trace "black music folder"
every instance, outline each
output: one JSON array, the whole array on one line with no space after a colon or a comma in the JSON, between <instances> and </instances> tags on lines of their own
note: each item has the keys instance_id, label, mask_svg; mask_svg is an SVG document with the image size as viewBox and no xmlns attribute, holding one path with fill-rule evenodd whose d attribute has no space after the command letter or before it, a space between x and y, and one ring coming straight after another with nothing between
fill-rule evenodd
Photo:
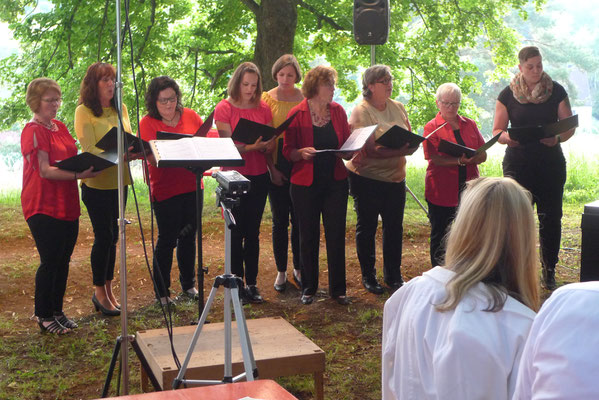
<instances>
[{"instance_id":1,"label":"black music folder","mask_svg":"<svg viewBox=\"0 0 599 400\"><path fill-rule=\"evenodd\" d=\"M298 114L295 112L280 125L276 128L256 122L241 118L232 133L232 138L233 140L247 144L254 144L258 138L262 136L262 141L267 141L274 137L278 136L286 130L294 118Z\"/></svg>"},{"instance_id":2,"label":"black music folder","mask_svg":"<svg viewBox=\"0 0 599 400\"><path fill-rule=\"evenodd\" d=\"M113 127L96 143L96 147L106 151L117 150L117 127ZM142 152L142 144L146 151L150 151L150 146L148 142L141 139L135 136L128 132L124 131L125 152L129 147L133 146L133 152L138 153Z\"/></svg>"},{"instance_id":3,"label":"black music folder","mask_svg":"<svg viewBox=\"0 0 599 400\"><path fill-rule=\"evenodd\" d=\"M410 148L417 147L426 139L419 135L413 133L405 129L398 126L399 125L394 125L377 139L376 138L375 142L386 147L397 149L402 147L408 142Z\"/></svg>"},{"instance_id":4,"label":"black music folder","mask_svg":"<svg viewBox=\"0 0 599 400\"><path fill-rule=\"evenodd\" d=\"M378 126L379 125L372 125L364 127L355 129L344 143L339 149L326 149L316 150L316 153L329 152L353 152L360 151L363 147L370 136L374 133Z\"/></svg>"},{"instance_id":5,"label":"black music folder","mask_svg":"<svg viewBox=\"0 0 599 400\"><path fill-rule=\"evenodd\" d=\"M441 139L438 149L439 152L442 152L455 157L461 157L464 153L467 158L471 158L487 150L497 142L499 138L500 134L497 134L484 144L476 150L456 143L450 142L444 139Z\"/></svg>"},{"instance_id":6,"label":"black music folder","mask_svg":"<svg viewBox=\"0 0 599 400\"><path fill-rule=\"evenodd\" d=\"M175 167L214 166L240 166L244 165L244 161L231 138L214 138L198 137L186 135L187 137L177 140L150 140L151 150L155 157L158 167Z\"/></svg>"},{"instance_id":7,"label":"black music folder","mask_svg":"<svg viewBox=\"0 0 599 400\"><path fill-rule=\"evenodd\" d=\"M193 135L185 134L163 131L156 131L156 140L175 140L183 138L194 137L205 137L211 128L213 124L214 110L208 117Z\"/></svg>"},{"instance_id":8,"label":"black music folder","mask_svg":"<svg viewBox=\"0 0 599 400\"><path fill-rule=\"evenodd\" d=\"M542 139L551 137L567 131L578 126L578 115L574 115L556 122L544 125L538 125L519 127L512 127L508 128L508 132L511 139L517 141L522 144L527 144L536 142Z\"/></svg>"},{"instance_id":9,"label":"black music folder","mask_svg":"<svg viewBox=\"0 0 599 400\"><path fill-rule=\"evenodd\" d=\"M88 152L84 152L77 155L58 162L55 166L63 170L78 172L82 172L93 166L93 171L97 172L113 166L117 165L118 161L118 153L115 151L106 151L96 155Z\"/></svg>"}]
</instances>

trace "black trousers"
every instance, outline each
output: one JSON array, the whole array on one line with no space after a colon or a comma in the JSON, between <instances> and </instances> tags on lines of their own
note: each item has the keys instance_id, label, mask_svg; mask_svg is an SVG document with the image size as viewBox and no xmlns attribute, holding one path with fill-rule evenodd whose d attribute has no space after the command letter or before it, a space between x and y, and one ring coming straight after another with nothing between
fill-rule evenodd
<instances>
[{"instance_id":1,"label":"black trousers","mask_svg":"<svg viewBox=\"0 0 599 400\"><path fill-rule=\"evenodd\" d=\"M427 200L428 205L429 217L431 225L430 244L430 257L432 267L444 265L445 251L445 237L448 231L449 226L454 220L457 209L457 207L448 207L435 205Z\"/></svg>"},{"instance_id":2,"label":"black trousers","mask_svg":"<svg viewBox=\"0 0 599 400\"><path fill-rule=\"evenodd\" d=\"M231 230L231 265L232 273L243 279L244 277L246 285L256 285L257 281L259 254L259 242L260 226L263 213L265 207L268 188L269 176L268 173L255 176L246 176L250 181L250 190L248 194L241 196L240 202L239 206L233 208L232 212L236 222L236 226Z\"/></svg>"},{"instance_id":3,"label":"black trousers","mask_svg":"<svg viewBox=\"0 0 599 400\"><path fill-rule=\"evenodd\" d=\"M403 220L406 197L405 181L399 183L385 182L363 177L350 172L349 176L350 192L354 200L354 207L357 214L356 235L356 249L361 268L362 276L367 279L376 277L375 262L375 237L378 224L378 215L382 217L382 237L383 263L384 281L389 282L396 282L401 281L401 266L402 250Z\"/></svg>"},{"instance_id":4,"label":"black trousers","mask_svg":"<svg viewBox=\"0 0 599 400\"><path fill-rule=\"evenodd\" d=\"M268 195L272 216L272 235L273 251L276 265L278 272L287 272L289 234L288 227L291 222L291 244L293 268L300 269L299 262L299 228L295 216L292 205L290 193L290 184L287 182L280 186L275 185L269 181L268 191Z\"/></svg>"},{"instance_id":5,"label":"black trousers","mask_svg":"<svg viewBox=\"0 0 599 400\"><path fill-rule=\"evenodd\" d=\"M27 221L40 257L40 265L36 273L35 282L35 315L40 318L48 318L63 311L63 300L66 288L69 269L69 263L78 236L79 220L71 221L60 220L43 214L37 214L30 217Z\"/></svg>"},{"instance_id":6,"label":"black trousers","mask_svg":"<svg viewBox=\"0 0 599 400\"><path fill-rule=\"evenodd\" d=\"M513 159L506 153L503 163L503 170L504 176L512 177L525 188L530 191L533 197L533 204L536 204L539 223L539 235L541 258L541 262L544 268L553 269L558 262L561 238L561 226L563 195L563 191L567 176L565 160L561 152L555 151L551 158L534 162L523 163Z\"/></svg>"},{"instance_id":7,"label":"black trousers","mask_svg":"<svg viewBox=\"0 0 599 400\"><path fill-rule=\"evenodd\" d=\"M296 216L299 223L300 239L300 259L303 294L308 295L314 295L318 289L319 277L320 216L322 215L326 244L329 284L329 294L333 297L344 296L346 292L345 247L345 236L348 188L347 179L342 180L304 186L291 184L290 192Z\"/></svg>"},{"instance_id":8,"label":"black trousers","mask_svg":"<svg viewBox=\"0 0 599 400\"><path fill-rule=\"evenodd\" d=\"M193 288L195 284L196 229L197 225L196 220L196 192L190 192L174 196L162 201L153 203L154 210L158 227L158 237L154 254L153 269L159 297L164 297L170 295L171 274L173 255L175 247L179 273L179 280L183 291Z\"/></svg>"},{"instance_id":9,"label":"black trousers","mask_svg":"<svg viewBox=\"0 0 599 400\"><path fill-rule=\"evenodd\" d=\"M83 184L81 188L82 195L82 199L88 211L94 234L94 241L91 252L91 264L94 286L104 286L107 281L112 281L114 277L114 271L116 255L116 244L118 240L118 220L119 216L118 201L118 189L103 190L91 188ZM125 191L125 203L127 198L127 191Z\"/></svg>"}]
</instances>

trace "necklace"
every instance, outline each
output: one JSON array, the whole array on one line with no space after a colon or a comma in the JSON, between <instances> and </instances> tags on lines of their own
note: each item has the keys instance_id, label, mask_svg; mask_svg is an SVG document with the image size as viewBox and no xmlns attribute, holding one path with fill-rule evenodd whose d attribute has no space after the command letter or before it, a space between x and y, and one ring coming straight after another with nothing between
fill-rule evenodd
<instances>
[{"instance_id":1,"label":"necklace","mask_svg":"<svg viewBox=\"0 0 599 400\"><path fill-rule=\"evenodd\" d=\"M173 117L174 118L168 119L162 116L162 120L165 124L170 125L172 124L175 119L177 119L178 115L178 111L176 111Z\"/></svg>"},{"instance_id":2,"label":"necklace","mask_svg":"<svg viewBox=\"0 0 599 400\"><path fill-rule=\"evenodd\" d=\"M34 117L33 120L36 123L48 129L53 131L57 129L57 128L56 124L52 121L49 122L51 123L46 123L40 120L36 117Z\"/></svg>"}]
</instances>

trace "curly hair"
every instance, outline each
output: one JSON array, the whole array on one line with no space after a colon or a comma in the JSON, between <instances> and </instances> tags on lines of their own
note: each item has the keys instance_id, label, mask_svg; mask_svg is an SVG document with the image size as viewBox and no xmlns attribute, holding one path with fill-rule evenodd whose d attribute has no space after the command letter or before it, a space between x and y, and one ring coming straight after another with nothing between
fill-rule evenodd
<instances>
[{"instance_id":1,"label":"curly hair","mask_svg":"<svg viewBox=\"0 0 599 400\"><path fill-rule=\"evenodd\" d=\"M177 98L176 111L182 112L183 108L181 100L181 94L179 86L174 79L167 76L160 76L153 79L148 86L145 96L145 105L149 116L159 120L163 117L160 114L156 105L160 92L171 87L175 93Z\"/></svg>"},{"instance_id":2,"label":"curly hair","mask_svg":"<svg viewBox=\"0 0 599 400\"><path fill-rule=\"evenodd\" d=\"M107 77L116 78L116 70L111 64L100 62L96 62L88 67L86 74L81 83L78 104L83 104L91 110L96 117L101 116L103 112L98 93L98 83L102 78ZM111 105L116 111L116 104L114 96L111 101Z\"/></svg>"},{"instance_id":3,"label":"curly hair","mask_svg":"<svg viewBox=\"0 0 599 400\"><path fill-rule=\"evenodd\" d=\"M241 83L245 74L250 73L256 74L258 78L256 90L251 100L254 103L258 103L261 99L263 88L262 84L262 80L260 72L258 68L254 63L250 62L244 62L237 67L233 74L228 83L227 90L230 97L232 99L235 101L239 101L241 97Z\"/></svg>"},{"instance_id":4,"label":"curly hair","mask_svg":"<svg viewBox=\"0 0 599 400\"><path fill-rule=\"evenodd\" d=\"M51 90L55 90L61 97L61 89L57 82L51 79L47 78L36 78L30 82L27 88L26 97L26 102L29 107L33 113L37 113L39 111L41 104L41 98L47 91Z\"/></svg>"},{"instance_id":5,"label":"curly hair","mask_svg":"<svg viewBox=\"0 0 599 400\"><path fill-rule=\"evenodd\" d=\"M322 65L314 68L307 72L304 78L304 81L301 89L303 94L306 99L310 99L316 96L318 93L319 86L323 84L335 84L337 78L337 74L336 70L331 67L323 66Z\"/></svg>"}]
</instances>

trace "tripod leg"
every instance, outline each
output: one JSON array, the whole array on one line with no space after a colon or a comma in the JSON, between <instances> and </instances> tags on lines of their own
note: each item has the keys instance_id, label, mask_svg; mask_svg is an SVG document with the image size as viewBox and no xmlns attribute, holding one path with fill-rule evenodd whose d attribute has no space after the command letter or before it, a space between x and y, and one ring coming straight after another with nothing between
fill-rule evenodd
<instances>
[{"instance_id":1,"label":"tripod leg","mask_svg":"<svg viewBox=\"0 0 599 400\"><path fill-rule=\"evenodd\" d=\"M110 385L118 357L122 338L119 336L116 341L108 371L106 379L103 387L102 394L101 398L105 398L107 397Z\"/></svg>"},{"instance_id":2,"label":"tripod leg","mask_svg":"<svg viewBox=\"0 0 599 400\"><path fill-rule=\"evenodd\" d=\"M238 331L243 357L246 380L249 381L254 381L254 378L258 376L258 373L255 362L245 319L241 304L238 296L232 299L234 308ZM235 291L238 289L232 289Z\"/></svg>"},{"instance_id":3,"label":"tripod leg","mask_svg":"<svg viewBox=\"0 0 599 400\"><path fill-rule=\"evenodd\" d=\"M224 372L223 383L232 383L232 335L231 328L232 324L231 309L231 296L238 296L238 288L230 289L225 286L224 293L224 333L225 331L224 344L225 357L224 360Z\"/></svg>"},{"instance_id":4,"label":"tripod leg","mask_svg":"<svg viewBox=\"0 0 599 400\"><path fill-rule=\"evenodd\" d=\"M134 350L137 356L140 361L141 367L142 367L153 386L155 391L162 391L160 384L157 379L149 365L136 339L131 342Z\"/></svg>"},{"instance_id":5,"label":"tripod leg","mask_svg":"<svg viewBox=\"0 0 599 400\"><path fill-rule=\"evenodd\" d=\"M172 389L177 389L181 383L187 369L188 364L191 359L193 352L198 340L210 309L218 289L216 285L212 287L212 288L209 296L204 308L196 329L193 336L189 347L186 353L185 359L177 376L173 382Z\"/></svg>"}]
</instances>

